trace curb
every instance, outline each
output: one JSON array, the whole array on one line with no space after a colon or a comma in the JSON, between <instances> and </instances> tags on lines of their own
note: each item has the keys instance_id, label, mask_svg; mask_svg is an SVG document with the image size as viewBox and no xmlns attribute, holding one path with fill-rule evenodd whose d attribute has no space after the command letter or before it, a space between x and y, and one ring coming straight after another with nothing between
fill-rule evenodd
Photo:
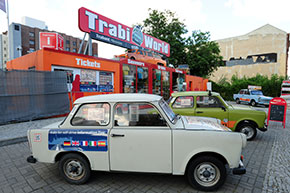
<instances>
[{"instance_id":1,"label":"curb","mask_svg":"<svg viewBox=\"0 0 290 193\"><path fill-rule=\"evenodd\" d=\"M0 147L5 146L11 145L19 143L26 142L28 141L27 136L22 136L24 137L20 137L3 140L0 140Z\"/></svg>"}]
</instances>

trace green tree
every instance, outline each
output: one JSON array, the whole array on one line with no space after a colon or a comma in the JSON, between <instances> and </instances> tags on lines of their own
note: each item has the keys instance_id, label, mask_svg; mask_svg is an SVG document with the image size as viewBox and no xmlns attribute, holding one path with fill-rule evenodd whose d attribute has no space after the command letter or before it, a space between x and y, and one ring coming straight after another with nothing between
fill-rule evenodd
<instances>
[{"instance_id":1,"label":"green tree","mask_svg":"<svg viewBox=\"0 0 290 193\"><path fill-rule=\"evenodd\" d=\"M219 55L220 51L218 44L216 42L210 41L210 32L193 31L191 36L187 39L186 46L186 50L187 64L189 65L191 74L199 76L207 76L209 75L220 66L224 65L222 56Z\"/></svg>"},{"instance_id":2,"label":"green tree","mask_svg":"<svg viewBox=\"0 0 290 193\"><path fill-rule=\"evenodd\" d=\"M176 68L180 64L188 64L190 69L190 74L205 77L209 75L219 66L223 65L222 57L219 55L220 51L218 44L215 42L210 41L210 32L193 31L191 36L187 37L186 38L188 30L187 31L185 24L176 17L174 12L168 10L160 11L149 9L149 17L143 21L143 32L166 42L170 43L170 52L169 63L173 64Z\"/></svg>"},{"instance_id":3,"label":"green tree","mask_svg":"<svg viewBox=\"0 0 290 193\"><path fill-rule=\"evenodd\" d=\"M170 45L170 53L171 57L167 59L170 61L168 62L175 65L180 64L182 64L186 62L185 51L185 44L186 38L182 36L187 33L187 30L184 23L180 21L179 20L179 19L175 17L175 13L172 12L168 10L166 10L162 12L155 10L149 9L149 17L143 21L143 32L154 37L169 43Z\"/></svg>"}]
</instances>

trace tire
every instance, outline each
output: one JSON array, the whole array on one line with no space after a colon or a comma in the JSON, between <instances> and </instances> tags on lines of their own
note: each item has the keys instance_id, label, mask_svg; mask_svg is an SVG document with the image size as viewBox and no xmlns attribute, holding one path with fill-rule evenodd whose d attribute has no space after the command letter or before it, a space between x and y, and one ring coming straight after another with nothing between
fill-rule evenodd
<instances>
[{"instance_id":1,"label":"tire","mask_svg":"<svg viewBox=\"0 0 290 193\"><path fill-rule=\"evenodd\" d=\"M257 105L258 104L254 101L256 100L251 100L250 105L253 106L253 107Z\"/></svg>"},{"instance_id":2,"label":"tire","mask_svg":"<svg viewBox=\"0 0 290 193\"><path fill-rule=\"evenodd\" d=\"M70 153L65 155L61 158L61 159L59 163L59 169L60 173L66 181L72 184L83 184L89 180L91 172L90 166L88 162L85 158L78 154L74 153Z\"/></svg>"},{"instance_id":3,"label":"tire","mask_svg":"<svg viewBox=\"0 0 290 193\"><path fill-rule=\"evenodd\" d=\"M129 58L132 60L135 60L135 58L133 57Z\"/></svg>"},{"instance_id":4,"label":"tire","mask_svg":"<svg viewBox=\"0 0 290 193\"><path fill-rule=\"evenodd\" d=\"M238 104L240 104L240 99L238 97L236 100L237 105Z\"/></svg>"},{"instance_id":5,"label":"tire","mask_svg":"<svg viewBox=\"0 0 290 193\"><path fill-rule=\"evenodd\" d=\"M257 133L257 130L253 124L249 123L242 123L237 129L237 131L245 134L247 138L248 141L252 140L256 137Z\"/></svg>"},{"instance_id":6,"label":"tire","mask_svg":"<svg viewBox=\"0 0 290 193\"><path fill-rule=\"evenodd\" d=\"M199 190L204 191L212 191L216 190L224 184L227 175L225 165L218 159L214 157L210 156L203 156L197 158L190 162L187 171L187 177L189 182L191 186Z\"/></svg>"}]
</instances>

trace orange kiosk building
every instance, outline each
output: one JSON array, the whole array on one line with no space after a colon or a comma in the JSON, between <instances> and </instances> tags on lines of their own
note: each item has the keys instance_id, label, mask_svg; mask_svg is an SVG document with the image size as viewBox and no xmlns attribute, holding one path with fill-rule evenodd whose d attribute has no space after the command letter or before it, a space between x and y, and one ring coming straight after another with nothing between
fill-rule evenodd
<instances>
[{"instance_id":1,"label":"orange kiosk building","mask_svg":"<svg viewBox=\"0 0 290 193\"><path fill-rule=\"evenodd\" d=\"M176 69L137 61L128 59L124 59L119 61L100 58L79 54L63 51L45 48L10 61L7 64L7 70L26 70L49 71L67 71L67 76L68 90L74 102L78 98L84 96L100 94L121 93L146 93L162 95L165 99L169 98L171 93L175 91L196 90L206 90L206 84L208 80L199 77L188 75L183 71Z\"/></svg>"}]
</instances>

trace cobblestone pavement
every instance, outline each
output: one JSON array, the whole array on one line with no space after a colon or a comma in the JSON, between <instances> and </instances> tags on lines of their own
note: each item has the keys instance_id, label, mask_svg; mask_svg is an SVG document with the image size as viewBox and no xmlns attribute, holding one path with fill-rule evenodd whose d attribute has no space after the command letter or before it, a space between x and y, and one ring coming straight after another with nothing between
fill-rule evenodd
<instances>
[{"instance_id":1,"label":"cobblestone pavement","mask_svg":"<svg viewBox=\"0 0 290 193\"><path fill-rule=\"evenodd\" d=\"M263 192L278 192L289 193L290 191L290 119L289 121L290 116L288 116L288 124L286 124L286 129L277 129L273 132L276 132L275 139L272 150L269 162L268 163L268 167L267 174L264 181L264 187ZM281 123L275 123L276 126L281 127Z\"/></svg>"},{"instance_id":2,"label":"cobblestone pavement","mask_svg":"<svg viewBox=\"0 0 290 193\"><path fill-rule=\"evenodd\" d=\"M116 192L146 192L150 193L169 192L198 192L189 185L183 176L145 174L93 172L90 180L87 184L77 186L66 183L60 176L58 172L57 164L46 164L42 163L30 164L25 161L29 153L28 143L21 143L0 147L0 170L0 193L17 192L31 192L35 193L48 192L105 192L109 193ZM244 163L247 169L247 174L240 176L232 175L229 170L226 182L217 192L252 192L256 193L263 192L290 192L290 173L289 168L290 152L290 113L288 110L286 129L282 128L281 123L271 122L267 132L258 132L256 140L248 142L247 146L243 151L244 159Z\"/></svg>"}]
</instances>

